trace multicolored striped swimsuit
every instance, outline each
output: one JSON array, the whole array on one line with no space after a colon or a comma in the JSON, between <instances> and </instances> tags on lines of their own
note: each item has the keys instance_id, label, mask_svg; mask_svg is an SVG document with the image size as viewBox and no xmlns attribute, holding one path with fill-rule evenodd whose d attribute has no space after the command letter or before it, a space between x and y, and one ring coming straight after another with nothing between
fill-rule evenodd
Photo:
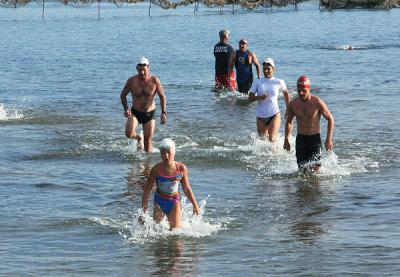
<instances>
[{"instance_id":1,"label":"multicolored striped swimsuit","mask_svg":"<svg viewBox=\"0 0 400 277\"><path fill-rule=\"evenodd\" d=\"M177 163L175 163L176 167L177 174L173 176L163 176L160 171L156 177L156 181L157 187L156 193L154 195L154 203L158 205L162 209L165 214L168 214L176 204L180 201L179 188L180 182L183 177L183 175L181 171L178 167Z\"/></svg>"}]
</instances>

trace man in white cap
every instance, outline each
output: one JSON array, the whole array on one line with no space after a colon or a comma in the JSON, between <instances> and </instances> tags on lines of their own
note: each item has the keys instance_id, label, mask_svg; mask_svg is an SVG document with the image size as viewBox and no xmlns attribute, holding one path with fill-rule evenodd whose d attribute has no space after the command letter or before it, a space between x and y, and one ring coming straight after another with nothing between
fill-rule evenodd
<instances>
[{"instance_id":1,"label":"man in white cap","mask_svg":"<svg viewBox=\"0 0 400 277\"><path fill-rule=\"evenodd\" d=\"M127 81L120 95L121 102L124 109L124 115L127 119L125 130L126 137L137 139L139 145L144 144L144 150L147 152L151 152L153 148L152 143L152 139L155 128L155 104L154 99L156 94L159 95L161 108L160 120L161 124L165 124L167 119L166 104L166 97L159 78L150 74L149 62L147 58L143 57L139 59L136 68L138 74L130 77ZM144 138L135 131L139 123L143 125L143 134ZM132 96L132 106L130 110L128 105L127 96L130 92Z\"/></svg>"},{"instance_id":2,"label":"man in white cap","mask_svg":"<svg viewBox=\"0 0 400 277\"><path fill-rule=\"evenodd\" d=\"M281 119L280 110L278 104L278 97L280 92L283 93L286 106L288 105L290 98L288 90L285 81L272 76L275 70L275 65L272 58L266 58L263 62L263 70L264 78L262 78L257 82L254 81L249 93L249 101L252 102L257 101L256 112L257 122L256 120L258 134L262 137L266 138L273 143L277 137L281 123Z\"/></svg>"}]
</instances>

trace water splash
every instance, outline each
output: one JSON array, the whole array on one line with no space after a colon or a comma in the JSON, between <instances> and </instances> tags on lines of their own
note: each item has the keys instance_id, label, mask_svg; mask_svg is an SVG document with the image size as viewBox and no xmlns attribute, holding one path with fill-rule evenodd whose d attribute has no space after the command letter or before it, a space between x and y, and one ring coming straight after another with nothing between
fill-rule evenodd
<instances>
[{"instance_id":1,"label":"water splash","mask_svg":"<svg viewBox=\"0 0 400 277\"><path fill-rule=\"evenodd\" d=\"M290 152L283 149L284 138L283 135L279 134L275 142L270 142L267 140L262 139L256 134L252 134L251 137L250 144L239 146L238 149L248 152L248 155L242 155L241 160L246 164L248 168L257 171L259 176L263 178L297 176L298 174L298 168L295 153L295 138L292 136L289 137L289 141L292 146ZM362 173L367 171L365 167L365 159L357 157L352 157L345 159L340 159L333 151L329 152L323 151L321 159L321 169L318 174L319 178L339 178L343 176L348 176L352 174Z\"/></svg>"},{"instance_id":2,"label":"water splash","mask_svg":"<svg viewBox=\"0 0 400 277\"><path fill-rule=\"evenodd\" d=\"M10 108L12 109L5 108L4 104L0 104L0 121L7 121L12 120L19 119L23 118L23 114L16 108Z\"/></svg>"},{"instance_id":3,"label":"water splash","mask_svg":"<svg viewBox=\"0 0 400 277\"><path fill-rule=\"evenodd\" d=\"M235 105L246 106L250 104L251 104L248 100L248 95L239 92L234 90L225 90L220 93L217 93L215 96L217 102L224 104L231 105Z\"/></svg>"},{"instance_id":4,"label":"water splash","mask_svg":"<svg viewBox=\"0 0 400 277\"><path fill-rule=\"evenodd\" d=\"M199 204L201 211L201 215L193 215L192 205L184 196L181 201L182 211L182 225L181 229L171 230L165 216L158 225L154 222L150 213L145 213L140 209L133 212L133 214L124 219L119 220L103 218L92 218L91 220L98 224L117 229L119 233L127 243L137 243L141 244L161 238L176 237L198 238L211 236L221 230L226 229L227 220L219 219L211 221L207 221L204 217L206 209L206 199L200 201ZM138 220L141 215L145 222L141 225Z\"/></svg>"}]
</instances>

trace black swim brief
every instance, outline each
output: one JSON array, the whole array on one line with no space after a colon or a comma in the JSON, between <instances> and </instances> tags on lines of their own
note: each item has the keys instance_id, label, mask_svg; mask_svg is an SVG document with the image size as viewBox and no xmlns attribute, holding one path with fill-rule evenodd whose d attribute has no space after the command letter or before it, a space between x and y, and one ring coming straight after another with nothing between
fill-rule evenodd
<instances>
[{"instance_id":1,"label":"black swim brief","mask_svg":"<svg viewBox=\"0 0 400 277\"><path fill-rule=\"evenodd\" d=\"M257 119L261 120L265 125L269 125L269 124L274 118L278 113L274 114L274 115L270 117L264 118L257 117Z\"/></svg>"},{"instance_id":2,"label":"black swim brief","mask_svg":"<svg viewBox=\"0 0 400 277\"><path fill-rule=\"evenodd\" d=\"M139 123L144 125L145 124L151 120L155 119L154 118L155 113L155 109L151 111L147 112L140 112L136 110L132 107L131 110L132 114L135 116Z\"/></svg>"},{"instance_id":3,"label":"black swim brief","mask_svg":"<svg viewBox=\"0 0 400 277\"><path fill-rule=\"evenodd\" d=\"M314 162L315 165L320 165L321 153L322 146L321 145L321 139L320 134L311 135L307 135L297 134L296 139L296 153L297 163L299 167L300 167L307 163Z\"/></svg>"}]
</instances>

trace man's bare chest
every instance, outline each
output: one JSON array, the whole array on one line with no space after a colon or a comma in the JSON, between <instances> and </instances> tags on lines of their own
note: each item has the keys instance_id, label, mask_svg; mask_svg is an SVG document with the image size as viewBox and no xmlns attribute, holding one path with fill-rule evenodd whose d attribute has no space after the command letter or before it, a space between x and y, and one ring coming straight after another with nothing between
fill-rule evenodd
<instances>
[{"instance_id":1,"label":"man's bare chest","mask_svg":"<svg viewBox=\"0 0 400 277\"><path fill-rule=\"evenodd\" d=\"M131 92L133 97L136 98L147 98L154 97L154 96L156 92L156 86L151 84L145 84L141 85L133 85L131 88Z\"/></svg>"},{"instance_id":2,"label":"man's bare chest","mask_svg":"<svg viewBox=\"0 0 400 277\"><path fill-rule=\"evenodd\" d=\"M319 113L317 107L314 105L310 103L301 103L295 107L294 112L297 118L307 118L309 119L318 117Z\"/></svg>"}]
</instances>

